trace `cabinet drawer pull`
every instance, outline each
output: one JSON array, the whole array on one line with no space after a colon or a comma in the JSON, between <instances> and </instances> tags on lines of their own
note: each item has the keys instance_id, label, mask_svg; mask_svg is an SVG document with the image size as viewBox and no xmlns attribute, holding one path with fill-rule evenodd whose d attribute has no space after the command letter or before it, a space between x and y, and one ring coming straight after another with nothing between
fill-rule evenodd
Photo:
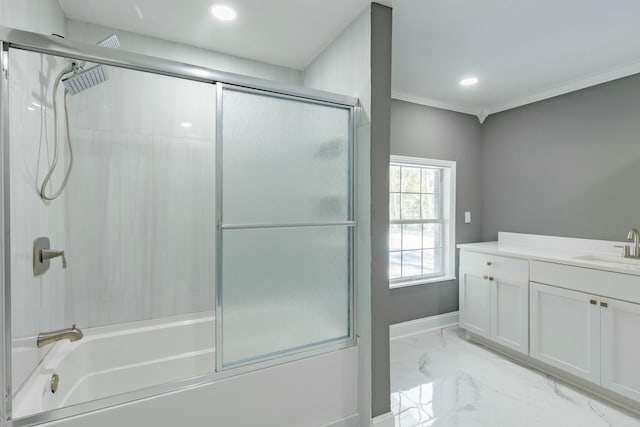
<instances>
[{"instance_id":1,"label":"cabinet drawer pull","mask_svg":"<svg viewBox=\"0 0 640 427\"><path fill-rule=\"evenodd\" d=\"M605 308L609 307L608 306L608 303L606 302L601 302L600 305Z\"/></svg>"},{"instance_id":2,"label":"cabinet drawer pull","mask_svg":"<svg viewBox=\"0 0 640 427\"><path fill-rule=\"evenodd\" d=\"M491 261L487 261L487 266L491 266L493 263Z\"/></svg>"},{"instance_id":3,"label":"cabinet drawer pull","mask_svg":"<svg viewBox=\"0 0 640 427\"><path fill-rule=\"evenodd\" d=\"M595 305L597 305L597 301L593 299L591 299L590 302L590 304Z\"/></svg>"}]
</instances>

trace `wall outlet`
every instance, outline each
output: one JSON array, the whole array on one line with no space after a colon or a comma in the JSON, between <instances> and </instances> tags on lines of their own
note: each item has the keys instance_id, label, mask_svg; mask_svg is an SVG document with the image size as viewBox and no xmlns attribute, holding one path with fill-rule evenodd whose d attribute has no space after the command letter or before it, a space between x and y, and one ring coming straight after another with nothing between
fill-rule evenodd
<instances>
[{"instance_id":1,"label":"wall outlet","mask_svg":"<svg viewBox=\"0 0 640 427\"><path fill-rule=\"evenodd\" d=\"M471 222L471 212L467 211L465 213L465 222L466 224L470 224Z\"/></svg>"}]
</instances>

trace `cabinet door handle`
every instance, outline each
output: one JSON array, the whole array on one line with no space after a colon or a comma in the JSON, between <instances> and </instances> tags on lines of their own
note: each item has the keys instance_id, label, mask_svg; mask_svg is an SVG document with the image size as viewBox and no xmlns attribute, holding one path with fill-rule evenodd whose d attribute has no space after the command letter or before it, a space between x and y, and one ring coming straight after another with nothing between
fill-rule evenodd
<instances>
[{"instance_id":1,"label":"cabinet door handle","mask_svg":"<svg viewBox=\"0 0 640 427\"><path fill-rule=\"evenodd\" d=\"M591 299L590 302L591 305L597 305L597 301L593 299Z\"/></svg>"},{"instance_id":2,"label":"cabinet door handle","mask_svg":"<svg viewBox=\"0 0 640 427\"><path fill-rule=\"evenodd\" d=\"M493 263L491 261L487 261L487 266L491 266Z\"/></svg>"},{"instance_id":3,"label":"cabinet door handle","mask_svg":"<svg viewBox=\"0 0 640 427\"><path fill-rule=\"evenodd\" d=\"M485 280L487 280L489 278L486 274L483 278Z\"/></svg>"},{"instance_id":4,"label":"cabinet door handle","mask_svg":"<svg viewBox=\"0 0 640 427\"><path fill-rule=\"evenodd\" d=\"M602 302L600 303L601 307L607 308L608 307L608 303L606 302Z\"/></svg>"},{"instance_id":5,"label":"cabinet door handle","mask_svg":"<svg viewBox=\"0 0 640 427\"><path fill-rule=\"evenodd\" d=\"M490 276L489 275L489 280L492 281L494 280L494 277Z\"/></svg>"}]
</instances>

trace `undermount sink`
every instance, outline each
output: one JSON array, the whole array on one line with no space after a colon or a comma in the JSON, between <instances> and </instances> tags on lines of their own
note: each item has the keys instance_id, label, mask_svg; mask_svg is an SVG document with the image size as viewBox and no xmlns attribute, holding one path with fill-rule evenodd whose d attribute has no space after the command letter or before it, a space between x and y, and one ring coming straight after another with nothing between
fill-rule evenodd
<instances>
[{"instance_id":1,"label":"undermount sink","mask_svg":"<svg viewBox=\"0 0 640 427\"><path fill-rule=\"evenodd\" d=\"M592 255L591 255L583 255L571 258L575 260L590 262L602 264L617 265L622 266L626 265L633 266L640 266L640 259L624 258L621 256Z\"/></svg>"}]
</instances>

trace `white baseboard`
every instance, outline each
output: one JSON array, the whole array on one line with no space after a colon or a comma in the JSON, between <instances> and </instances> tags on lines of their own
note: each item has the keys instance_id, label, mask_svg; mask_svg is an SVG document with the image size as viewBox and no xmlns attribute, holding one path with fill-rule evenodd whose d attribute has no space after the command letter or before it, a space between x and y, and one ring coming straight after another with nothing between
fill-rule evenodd
<instances>
[{"instance_id":1,"label":"white baseboard","mask_svg":"<svg viewBox=\"0 0 640 427\"><path fill-rule=\"evenodd\" d=\"M355 414L326 425L325 427L359 427L360 425L360 421L359 414Z\"/></svg>"},{"instance_id":2,"label":"white baseboard","mask_svg":"<svg viewBox=\"0 0 640 427\"><path fill-rule=\"evenodd\" d=\"M394 416L392 412L388 412L388 413L383 414L376 417L371 420L371 427L395 427L395 420Z\"/></svg>"},{"instance_id":3,"label":"white baseboard","mask_svg":"<svg viewBox=\"0 0 640 427\"><path fill-rule=\"evenodd\" d=\"M447 313L423 318L396 324L390 326L390 339L392 340L405 337L416 334L451 326L457 325L459 321L459 311Z\"/></svg>"}]
</instances>

